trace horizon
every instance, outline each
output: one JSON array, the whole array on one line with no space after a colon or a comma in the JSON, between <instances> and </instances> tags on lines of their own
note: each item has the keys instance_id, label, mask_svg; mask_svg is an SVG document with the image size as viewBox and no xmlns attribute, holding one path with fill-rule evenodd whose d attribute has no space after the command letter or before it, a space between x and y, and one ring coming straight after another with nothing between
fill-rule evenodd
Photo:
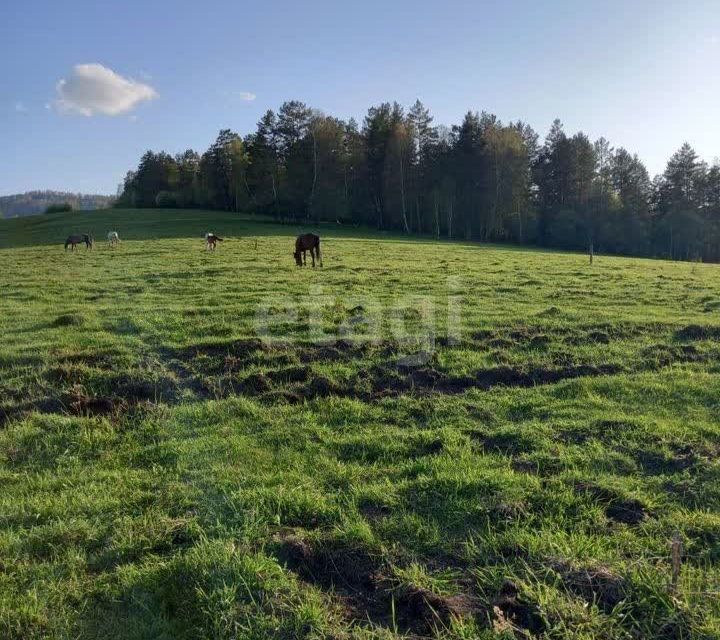
<instances>
[{"instance_id":1,"label":"horizon","mask_svg":"<svg viewBox=\"0 0 720 640\"><path fill-rule=\"evenodd\" d=\"M712 125L720 91L711 74L720 54L717 7L707 0L686 8L644 0L629 8L616 0L579 7L562 0L540 8L522 0L499 7L453 3L440 15L427 4L366 5L363 12L349 18L346 10L324 1L302 9L284 2L269 16L259 9L220 2L212 15L184 2L173 5L182 19L169 19L164 6L145 6L134 0L123 14L83 1L69 9L41 0L3 9L0 24L0 68L6 80L1 109L0 134L11 151L0 175L0 196L43 190L114 195L119 184L147 149L175 154L189 148L203 152L223 127L247 136L267 109L277 110L284 100L297 99L332 116L362 122L368 108L389 100L407 107L418 98L429 108L436 125L457 125L468 110L494 113L503 121L524 120L544 139L554 118L560 118L569 134L582 131L594 140L600 137L639 156L652 176L663 172L668 158L687 140L708 164L720 154L720 130Z\"/></svg>"}]
</instances>

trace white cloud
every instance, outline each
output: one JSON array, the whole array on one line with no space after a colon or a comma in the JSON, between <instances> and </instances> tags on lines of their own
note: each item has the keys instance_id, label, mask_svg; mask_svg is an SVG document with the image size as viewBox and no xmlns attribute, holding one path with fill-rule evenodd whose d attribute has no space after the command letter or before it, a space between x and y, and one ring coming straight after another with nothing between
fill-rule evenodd
<instances>
[{"instance_id":1,"label":"white cloud","mask_svg":"<svg viewBox=\"0 0 720 640\"><path fill-rule=\"evenodd\" d=\"M15 103L15 111L19 113L25 113L28 111L27 110L26 106L21 102L19 101Z\"/></svg>"},{"instance_id":2,"label":"white cloud","mask_svg":"<svg viewBox=\"0 0 720 640\"><path fill-rule=\"evenodd\" d=\"M128 112L141 102L158 97L156 91L150 86L119 75L110 69L98 63L76 65L71 76L58 82L56 88L58 96L55 104L61 112L91 116L98 114L114 116Z\"/></svg>"},{"instance_id":3,"label":"white cloud","mask_svg":"<svg viewBox=\"0 0 720 640\"><path fill-rule=\"evenodd\" d=\"M238 93L238 96L241 100L246 101L253 101L256 99L256 95L253 93L245 91L243 91Z\"/></svg>"}]
</instances>

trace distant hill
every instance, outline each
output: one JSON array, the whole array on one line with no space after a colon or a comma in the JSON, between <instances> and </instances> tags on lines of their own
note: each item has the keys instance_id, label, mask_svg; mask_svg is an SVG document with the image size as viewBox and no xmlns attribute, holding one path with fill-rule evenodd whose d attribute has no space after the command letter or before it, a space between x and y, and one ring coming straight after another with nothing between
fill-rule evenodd
<instances>
[{"instance_id":1,"label":"distant hill","mask_svg":"<svg viewBox=\"0 0 720 640\"><path fill-rule=\"evenodd\" d=\"M115 198L110 196L64 192L46 190L44 191L34 191L6 196L0 196L0 217L11 218L44 213L48 205L68 202L74 209L85 210L105 208L111 205Z\"/></svg>"}]
</instances>

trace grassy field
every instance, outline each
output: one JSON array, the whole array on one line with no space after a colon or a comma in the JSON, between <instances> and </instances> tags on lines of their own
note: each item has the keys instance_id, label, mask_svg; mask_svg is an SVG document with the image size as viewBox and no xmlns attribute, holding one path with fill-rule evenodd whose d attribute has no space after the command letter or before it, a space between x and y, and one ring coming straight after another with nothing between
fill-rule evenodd
<instances>
[{"instance_id":1,"label":"grassy field","mask_svg":"<svg viewBox=\"0 0 720 640\"><path fill-rule=\"evenodd\" d=\"M297 269L291 255L296 227L249 221L236 215L194 211L113 211L0 221L0 638L543 638L720 638L720 321L720 266L600 257L590 267L586 256L494 246L414 241L333 227L322 228L324 268ZM61 244L69 233L90 231L102 239L111 228L120 232L121 247L64 252ZM677 589L671 589L670 540L677 531L684 547ZM226 238L215 253L204 252L203 233L211 230Z\"/></svg>"}]
</instances>

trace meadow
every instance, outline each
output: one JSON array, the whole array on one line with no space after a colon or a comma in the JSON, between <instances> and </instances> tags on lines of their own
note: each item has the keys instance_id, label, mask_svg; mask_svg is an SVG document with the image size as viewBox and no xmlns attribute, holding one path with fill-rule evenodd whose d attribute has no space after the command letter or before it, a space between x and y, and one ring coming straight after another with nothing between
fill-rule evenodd
<instances>
[{"instance_id":1,"label":"meadow","mask_svg":"<svg viewBox=\"0 0 720 640\"><path fill-rule=\"evenodd\" d=\"M0 637L9 639L396 638L708 639L720 637L720 320L720 268L716 265L598 256L591 266L586 255L457 242L441 243L330 225L321 226L324 268L296 268L291 255L297 227L213 211L113 210L0 221ZM62 250L67 234L90 231L98 239L95 249ZM676 535L682 543L682 566L673 586L669 542ZM201 235L210 230L225 238L215 253L206 251ZM102 241L110 228L119 231L122 245L111 250Z\"/></svg>"}]
</instances>

